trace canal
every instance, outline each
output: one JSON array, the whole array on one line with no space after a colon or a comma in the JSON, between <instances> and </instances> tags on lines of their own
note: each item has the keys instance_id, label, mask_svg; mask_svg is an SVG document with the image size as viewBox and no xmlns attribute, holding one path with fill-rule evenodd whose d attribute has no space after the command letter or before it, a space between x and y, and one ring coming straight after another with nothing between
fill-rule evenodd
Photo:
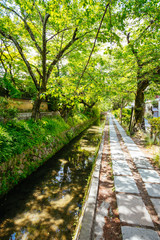
<instances>
[{"instance_id":1,"label":"canal","mask_svg":"<svg viewBox=\"0 0 160 240\"><path fill-rule=\"evenodd\" d=\"M25 180L18 185L6 196L0 200L0 240L36 240L34 239L43 240L71 240L77 218L82 205L82 201L84 196L87 179L90 174L101 137L104 124L104 120L99 123L96 123L89 128L62 149L35 172Z\"/></svg>"}]
</instances>

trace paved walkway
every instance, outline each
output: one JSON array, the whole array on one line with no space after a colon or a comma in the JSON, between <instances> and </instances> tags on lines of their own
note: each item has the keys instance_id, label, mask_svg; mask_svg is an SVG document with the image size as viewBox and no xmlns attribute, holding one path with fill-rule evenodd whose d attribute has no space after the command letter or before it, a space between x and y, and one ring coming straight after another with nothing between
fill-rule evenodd
<instances>
[{"instance_id":1,"label":"paved walkway","mask_svg":"<svg viewBox=\"0 0 160 240\"><path fill-rule=\"evenodd\" d=\"M156 212L160 220L160 177L148 160L138 147L129 136L127 136L124 130L118 122L110 115L109 120L110 149L114 179L115 190L119 215L121 223L122 240L160 240L154 224L151 216L147 209L145 200L143 196L142 191L136 181L134 169L139 176L140 184L144 186L147 197L153 206L150 212ZM101 205L96 207L96 201L98 190L99 179L100 163L102 156L102 150L104 142L104 137L101 145L95 170L88 199L84 212L80 234L80 236L75 238L81 240L108 240L103 238L103 230L105 223L105 218L109 213L109 203L107 203L107 198ZM131 164L127 160L116 133L115 124L132 159ZM131 168L132 164L135 168Z\"/></svg>"},{"instance_id":2,"label":"paved walkway","mask_svg":"<svg viewBox=\"0 0 160 240\"><path fill-rule=\"evenodd\" d=\"M121 231L123 240L160 240L158 234L155 230L155 228L150 215L140 194L140 191L135 181L132 170L129 166L119 142L115 128L114 123L115 123L127 149L132 158L133 162L137 169L145 186L150 199L158 216L160 217L160 178L157 172L153 168L148 160L138 147L129 136L127 136L124 130L116 120L110 115L109 120L110 142L110 149L111 155L115 189L118 209L119 213L120 220L122 224ZM95 221L94 235L93 239L98 240L104 239L103 234L104 219L105 211L107 211L107 206L100 206L96 212Z\"/></svg>"}]
</instances>

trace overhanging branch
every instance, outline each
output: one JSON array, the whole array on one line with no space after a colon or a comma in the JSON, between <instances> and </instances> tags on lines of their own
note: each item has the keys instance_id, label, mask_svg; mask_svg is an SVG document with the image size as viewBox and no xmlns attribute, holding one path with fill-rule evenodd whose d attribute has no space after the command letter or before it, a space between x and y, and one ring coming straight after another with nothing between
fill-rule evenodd
<instances>
[{"instance_id":1,"label":"overhanging branch","mask_svg":"<svg viewBox=\"0 0 160 240\"><path fill-rule=\"evenodd\" d=\"M103 21L104 18L108 8L110 4L108 3L106 6L105 10L102 17L98 30L96 35L92 49L87 62L83 70L77 85L77 89L78 88L81 80L82 79L87 68L89 63L94 50L97 40L99 34Z\"/></svg>"},{"instance_id":2,"label":"overhanging branch","mask_svg":"<svg viewBox=\"0 0 160 240\"><path fill-rule=\"evenodd\" d=\"M40 54L42 54L42 50L41 48L37 42L33 33L31 29L26 20L26 18L24 18L13 9L6 6L1 3L0 4L1 6L7 10L14 13L16 15L24 22L25 28L28 32L32 40L35 44L36 47Z\"/></svg>"},{"instance_id":3,"label":"overhanging branch","mask_svg":"<svg viewBox=\"0 0 160 240\"><path fill-rule=\"evenodd\" d=\"M0 28L0 34L4 37L12 41L16 47L24 62L27 68L29 73L32 78L37 89L38 90L39 90L39 86L37 82L37 80L34 74L30 65L30 64L26 58L20 45L16 39L12 36L11 35L6 33L2 30Z\"/></svg>"}]
</instances>

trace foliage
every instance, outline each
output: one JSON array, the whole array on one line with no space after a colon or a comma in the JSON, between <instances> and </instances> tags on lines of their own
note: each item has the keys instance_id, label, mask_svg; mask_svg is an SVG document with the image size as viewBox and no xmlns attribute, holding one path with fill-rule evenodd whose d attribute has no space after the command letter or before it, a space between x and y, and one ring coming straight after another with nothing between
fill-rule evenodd
<instances>
[{"instance_id":1,"label":"foliage","mask_svg":"<svg viewBox=\"0 0 160 240\"><path fill-rule=\"evenodd\" d=\"M0 162L3 162L12 157L13 155L21 153L27 149L31 148L32 146L41 144L41 143L49 141L49 139L54 137L55 136L56 136L65 130L69 129L69 125L65 123L65 122L60 116L56 116L52 119L48 118L44 118L35 122L32 120L26 120L28 121L23 120L17 121L19 120L14 120L10 121L6 124L0 123L0 142L1 146L0 157Z\"/></svg>"},{"instance_id":2,"label":"foliage","mask_svg":"<svg viewBox=\"0 0 160 240\"><path fill-rule=\"evenodd\" d=\"M108 94L111 103L115 109L119 107L124 107L127 101L129 102L135 101L135 120L134 124L135 128L139 126L143 127L144 113L144 102L145 96L148 91L157 95L157 87L160 82L160 67L159 61L160 57L159 46L160 41L159 28L160 18L158 14L160 8L159 1L156 0L152 2L146 0L142 1L141 0L135 1L131 0L127 1L123 1L117 2L116 13L112 18L115 24L113 28L113 32L117 28L116 32L119 37L119 42L112 42L112 44L107 51L105 51L106 56L108 55L106 64L108 77L107 81L108 85ZM119 24L115 21L119 18Z\"/></svg>"},{"instance_id":3,"label":"foliage","mask_svg":"<svg viewBox=\"0 0 160 240\"><path fill-rule=\"evenodd\" d=\"M131 114L131 109L125 108L122 110L122 124L129 126ZM112 112L116 118L120 121L120 109L119 109L112 111Z\"/></svg>"},{"instance_id":4,"label":"foliage","mask_svg":"<svg viewBox=\"0 0 160 240\"><path fill-rule=\"evenodd\" d=\"M76 126L78 124L82 123L84 121L88 120L88 117L82 113L78 113L72 116L68 117L67 122L70 126Z\"/></svg>"},{"instance_id":5,"label":"foliage","mask_svg":"<svg viewBox=\"0 0 160 240\"><path fill-rule=\"evenodd\" d=\"M5 159L4 160L4 161L11 156L12 151L11 147L12 147L13 140L12 137L7 131L5 127L0 125L0 149L1 147L0 155L0 159ZM0 161L1 164L1 160Z\"/></svg>"},{"instance_id":6,"label":"foliage","mask_svg":"<svg viewBox=\"0 0 160 240\"><path fill-rule=\"evenodd\" d=\"M0 115L3 119L4 117L3 121L6 122L16 117L18 112L16 108L9 105L11 104L9 103L8 99L1 97L0 98Z\"/></svg>"},{"instance_id":7,"label":"foliage","mask_svg":"<svg viewBox=\"0 0 160 240\"><path fill-rule=\"evenodd\" d=\"M30 80L34 87L37 93L37 96L34 103L34 107L32 112L35 119L38 118L39 112L39 108L41 97L46 91L49 79L54 79L53 84L56 93L57 91L54 82L56 82L57 74L57 66L61 60L61 59L65 57L64 62L70 52L74 53L79 52L79 56L83 50L90 45L89 52L91 48L91 42L97 31L97 25L102 17L104 10L105 2L96 2L93 0L85 1L87 0L74 1L62 0L61 2L48 0L49 1L39 1L37 0L33 2L28 0L19 1L11 0L8 6L3 0L0 4L1 19L0 30L0 36L2 41L1 64L4 70L14 85L16 85L16 70L23 73L23 76ZM84 68L83 62L80 62L81 70L75 80L71 78L77 86L78 90L81 72ZM64 75L65 87L67 87L68 77ZM62 100L61 104L65 105L65 100L62 93L61 96ZM11 67L8 73L7 67ZM25 87L22 85L22 92ZM85 60L89 57L85 55ZM76 61L78 59L76 55L75 57ZM70 105L69 96L67 96ZM74 101L72 98L72 105Z\"/></svg>"},{"instance_id":8,"label":"foliage","mask_svg":"<svg viewBox=\"0 0 160 240\"><path fill-rule=\"evenodd\" d=\"M148 134L146 134L145 139L145 145L148 146L152 146L154 144L154 140L152 136L151 138L151 136L148 132Z\"/></svg>"},{"instance_id":9,"label":"foliage","mask_svg":"<svg viewBox=\"0 0 160 240\"><path fill-rule=\"evenodd\" d=\"M47 96L52 110L59 110L64 117L69 116L79 103L83 103L86 106L91 107L99 102L106 108L123 108L135 100L135 118L137 122L142 122L144 111L144 100L147 96L155 94L159 91L157 87L160 81L159 75L160 71L159 56L160 40L159 28L160 18L158 13L160 6L158 0L151 1L143 0L113 1L109 3L109 9L105 16L101 30L98 37L94 52L84 75L82 74L84 70L92 49L98 26L102 17L106 5L106 1L85 0L75 1L68 0L56 1L49 0L45 1L14 0L10 0L8 5L5 1L1 1L0 6L1 19L0 28L1 49L0 54L0 65L2 82L0 87L7 90L8 94L16 97L20 94L32 97L35 103L34 112L34 117L39 114L38 109L40 101Z\"/></svg>"},{"instance_id":10,"label":"foliage","mask_svg":"<svg viewBox=\"0 0 160 240\"><path fill-rule=\"evenodd\" d=\"M51 118L43 117L45 118L40 119L36 122L31 119L29 120L20 120L20 121L16 119L9 121L5 123L0 122L0 145L1 149L0 154L0 163L6 161L16 154L20 154L26 150L31 148L34 146L49 142L53 137L58 136L63 132L71 127L78 125L88 120L92 117L97 117L93 113L89 116L79 111L80 112L74 112L72 116L68 118L67 124L63 118L58 115Z\"/></svg>"},{"instance_id":11,"label":"foliage","mask_svg":"<svg viewBox=\"0 0 160 240\"><path fill-rule=\"evenodd\" d=\"M154 160L155 164L160 168L160 153L159 153L155 155Z\"/></svg>"},{"instance_id":12,"label":"foliage","mask_svg":"<svg viewBox=\"0 0 160 240\"><path fill-rule=\"evenodd\" d=\"M160 117L156 118L153 118L149 120L149 122L151 125L151 135L154 135L154 142L155 144L157 140L157 136L159 139L160 135Z\"/></svg>"},{"instance_id":13,"label":"foliage","mask_svg":"<svg viewBox=\"0 0 160 240\"><path fill-rule=\"evenodd\" d=\"M152 101L152 105L154 108L158 108L158 101L154 100Z\"/></svg>"},{"instance_id":14,"label":"foliage","mask_svg":"<svg viewBox=\"0 0 160 240\"><path fill-rule=\"evenodd\" d=\"M81 104L80 103L78 107L79 109L78 111L78 108L76 112L75 109L72 115L67 118L67 123L71 126L75 126L84 122L85 121L90 120L88 119L93 118L98 119L100 116L100 111L99 107L95 106L91 109L86 108Z\"/></svg>"}]
</instances>

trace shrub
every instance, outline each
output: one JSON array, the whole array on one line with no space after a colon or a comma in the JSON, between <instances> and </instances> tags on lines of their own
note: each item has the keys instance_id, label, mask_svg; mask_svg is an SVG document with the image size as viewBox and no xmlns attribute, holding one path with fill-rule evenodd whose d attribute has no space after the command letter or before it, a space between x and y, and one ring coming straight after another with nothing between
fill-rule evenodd
<instances>
[{"instance_id":1,"label":"shrub","mask_svg":"<svg viewBox=\"0 0 160 240\"><path fill-rule=\"evenodd\" d=\"M154 158L154 161L157 166L160 167L160 153L158 154L156 154Z\"/></svg>"},{"instance_id":2,"label":"shrub","mask_svg":"<svg viewBox=\"0 0 160 240\"><path fill-rule=\"evenodd\" d=\"M154 136L154 142L155 144L157 140L157 136L158 138L160 134L160 117L156 118L153 118L149 120L149 122L151 125L151 138L152 136L153 134Z\"/></svg>"},{"instance_id":3,"label":"shrub","mask_svg":"<svg viewBox=\"0 0 160 240\"><path fill-rule=\"evenodd\" d=\"M116 119L120 119L120 109L118 109L113 111L112 112L113 116L114 115Z\"/></svg>"},{"instance_id":4,"label":"shrub","mask_svg":"<svg viewBox=\"0 0 160 240\"><path fill-rule=\"evenodd\" d=\"M128 109L124 108L122 112L122 121L127 125L129 125L130 121L131 113L131 109Z\"/></svg>"},{"instance_id":5,"label":"shrub","mask_svg":"<svg viewBox=\"0 0 160 240\"><path fill-rule=\"evenodd\" d=\"M129 125L130 121L131 113L131 109L125 108L124 108L122 110L122 124ZM111 112L114 114L115 118L118 118L116 119L121 120L120 117L120 108Z\"/></svg>"},{"instance_id":6,"label":"shrub","mask_svg":"<svg viewBox=\"0 0 160 240\"><path fill-rule=\"evenodd\" d=\"M5 129L4 127L0 126L0 150L1 148L0 155L0 164L3 158L4 160L8 159L11 156L12 150L11 151L12 143L13 139L12 138L9 134Z\"/></svg>"},{"instance_id":7,"label":"shrub","mask_svg":"<svg viewBox=\"0 0 160 240\"><path fill-rule=\"evenodd\" d=\"M16 117L18 112L18 111L15 107L11 107L9 104L8 100L5 98L4 97L0 97L0 116L3 117L3 120L5 123L10 120Z\"/></svg>"}]
</instances>

